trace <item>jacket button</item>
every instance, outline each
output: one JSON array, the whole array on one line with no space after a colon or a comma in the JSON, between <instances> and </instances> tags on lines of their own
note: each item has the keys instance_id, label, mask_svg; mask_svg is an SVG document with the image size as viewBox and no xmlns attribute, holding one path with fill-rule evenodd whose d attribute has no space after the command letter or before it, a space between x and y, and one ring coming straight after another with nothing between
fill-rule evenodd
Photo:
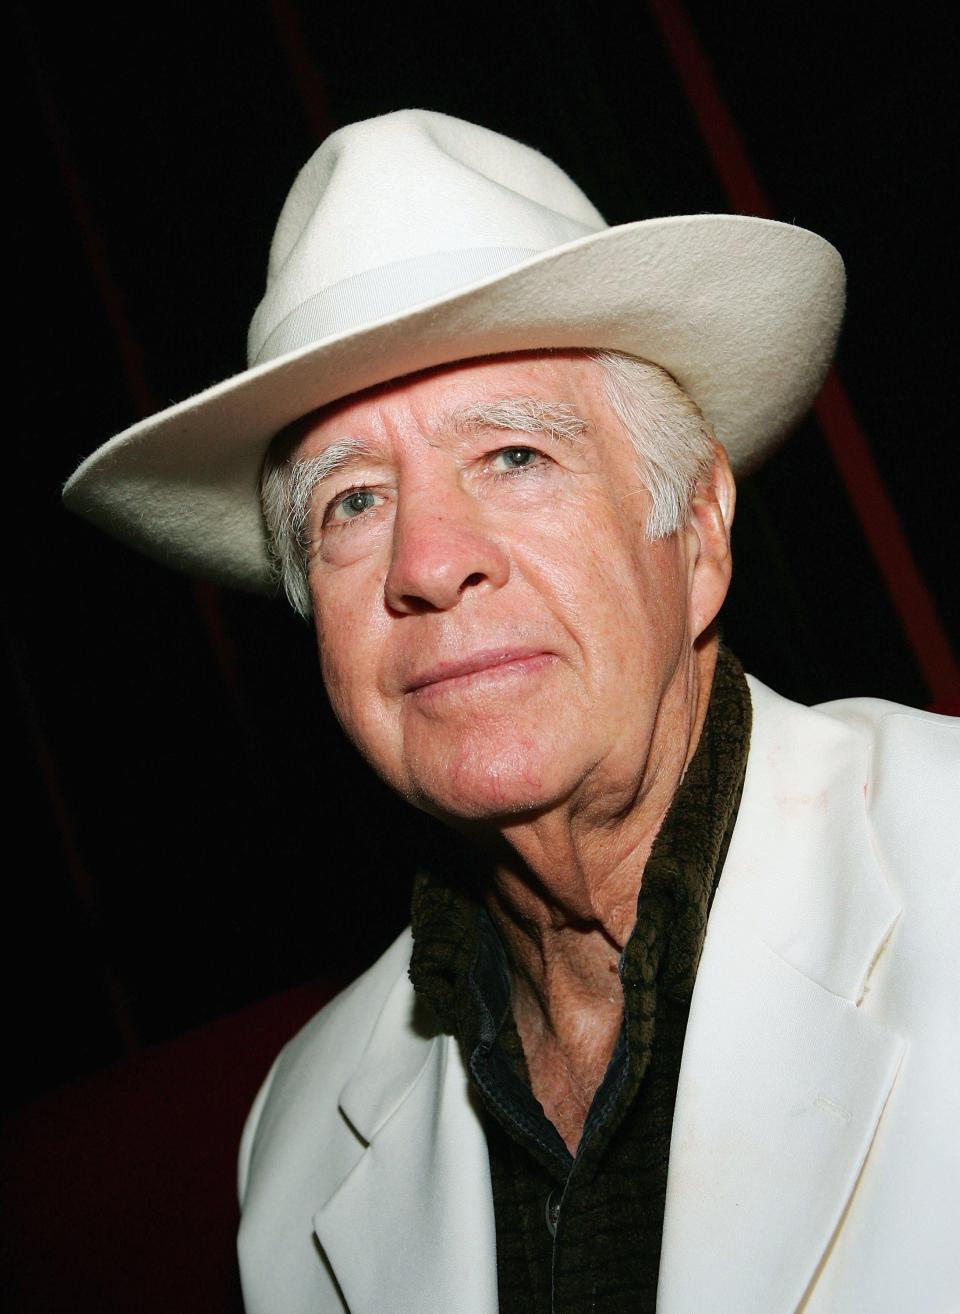
<instances>
[{"instance_id":1,"label":"jacket button","mask_svg":"<svg viewBox=\"0 0 960 1314\"><path fill-rule=\"evenodd\" d=\"M545 1208L545 1218L547 1229L551 1237L555 1239L560 1209L561 1195L558 1190L553 1190L547 1198Z\"/></svg>"}]
</instances>

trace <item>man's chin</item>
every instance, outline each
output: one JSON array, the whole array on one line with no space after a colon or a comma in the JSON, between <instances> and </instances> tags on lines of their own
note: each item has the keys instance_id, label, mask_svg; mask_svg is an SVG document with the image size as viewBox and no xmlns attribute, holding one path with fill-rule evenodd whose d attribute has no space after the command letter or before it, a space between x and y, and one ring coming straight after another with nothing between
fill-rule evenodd
<instances>
[{"instance_id":1,"label":"man's chin","mask_svg":"<svg viewBox=\"0 0 960 1314\"><path fill-rule=\"evenodd\" d=\"M514 821L526 814L533 817L555 804L562 792L533 745L520 742L498 753L475 752L439 762L432 771L416 771L408 797L414 805L453 826Z\"/></svg>"}]
</instances>

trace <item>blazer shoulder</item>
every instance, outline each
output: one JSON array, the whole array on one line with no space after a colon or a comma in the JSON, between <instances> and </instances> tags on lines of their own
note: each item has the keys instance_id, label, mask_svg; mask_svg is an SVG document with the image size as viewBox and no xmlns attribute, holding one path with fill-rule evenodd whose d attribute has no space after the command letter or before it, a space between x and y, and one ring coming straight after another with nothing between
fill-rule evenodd
<instances>
[{"instance_id":1,"label":"blazer shoulder","mask_svg":"<svg viewBox=\"0 0 960 1314\"><path fill-rule=\"evenodd\" d=\"M806 849L809 869L824 870L825 854L831 853L836 875L830 887L849 890L856 871L864 891L872 890L876 908L883 902L871 869L908 917L955 919L960 888L960 807L960 720L873 698L852 698L806 707L782 697L748 676L754 711L754 726L738 831L753 841L750 854L765 871L790 867L789 855L812 836L818 836L815 847ZM754 892L757 898L771 882L768 874ZM742 850L735 832L730 858ZM802 872L794 871L792 885L797 886Z\"/></svg>"},{"instance_id":2,"label":"blazer shoulder","mask_svg":"<svg viewBox=\"0 0 960 1314\"><path fill-rule=\"evenodd\" d=\"M357 1066L385 1004L398 982L406 976L412 945L411 931L407 927L371 967L329 1002L290 1039L277 1056L254 1101L245 1124L239 1152L238 1181L241 1207L246 1199L252 1164L264 1140L273 1139L286 1122L297 1121L297 1111L307 1104L313 1104L319 1116L335 1106L339 1092Z\"/></svg>"},{"instance_id":3,"label":"blazer shoulder","mask_svg":"<svg viewBox=\"0 0 960 1314\"><path fill-rule=\"evenodd\" d=\"M891 724L911 735L934 742L941 739L946 743L960 744L960 719L873 697L854 697L822 703L811 709L842 721L866 735L875 736Z\"/></svg>"},{"instance_id":4,"label":"blazer shoulder","mask_svg":"<svg viewBox=\"0 0 960 1314\"><path fill-rule=\"evenodd\" d=\"M839 750L850 765L859 760L864 771L868 806L881 778L916 778L919 769L928 774L924 792L930 802L944 797L943 790L955 792L960 783L960 719L929 712L877 698L859 697L831 701L808 707L780 696L755 678L747 676L754 708L754 727L764 742L781 737L794 749Z\"/></svg>"},{"instance_id":5,"label":"blazer shoulder","mask_svg":"<svg viewBox=\"0 0 960 1314\"><path fill-rule=\"evenodd\" d=\"M960 719L877 699L855 698L822 704L816 710L850 727L865 743L867 750L866 809L874 826L883 832L920 824L928 824L938 838L938 848L948 836L954 844L960 841L960 809L956 808L960 792ZM913 842L923 846L924 836L913 833Z\"/></svg>"}]
</instances>

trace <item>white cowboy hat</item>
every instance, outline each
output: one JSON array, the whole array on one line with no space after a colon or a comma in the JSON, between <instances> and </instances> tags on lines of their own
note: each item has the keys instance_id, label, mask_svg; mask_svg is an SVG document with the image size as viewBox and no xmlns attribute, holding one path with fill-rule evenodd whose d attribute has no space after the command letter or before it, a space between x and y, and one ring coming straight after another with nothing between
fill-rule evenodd
<instances>
[{"instance_id":1,"label":"white cowboy hat","mask_svg":"<svg viewBox=\"0 0 960 1314\"><path fill-rule=\"evenodd\" d=\"M117 537L166 563L226 584L257 590L273 590L258 493L261 466L271 438L292 421L321 405L386 380L451 361L523 349L562 347L619 348L664 367L700 406L740 473L759 464L811 404L828 367L843 314L843 263L831 244L803 228L751 217L707 214L650 219L611 228L567 174L536 151L484 128L431 111L405 110L348 126L330 135L300 172L282 210L271 246L265 295L250 324L247 370L129 428L103 445L79 466L64 488L66 505Z\"/></svg>"}]
</instances>

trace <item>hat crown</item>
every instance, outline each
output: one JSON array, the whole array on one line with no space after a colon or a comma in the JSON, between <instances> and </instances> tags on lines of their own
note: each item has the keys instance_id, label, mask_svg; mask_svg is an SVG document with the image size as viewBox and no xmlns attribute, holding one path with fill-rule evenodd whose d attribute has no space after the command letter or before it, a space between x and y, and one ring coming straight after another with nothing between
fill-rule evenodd
<instances>
[{"instance_id":1,"label":"hat crown","mask_svg":"<svg viewBox=\"0 0 960 1314\"><path fill-rule=\"evenodd\" d=\"M385 269L406 266L403 296L410 305L484 274L483 260L445 261L442 274L436 274L437 257L488 251L490 273L556 246L600 231L607 226L601 214L561 168L534 149L485 128L440 113L417 109L400 111L346 126L330 135L300 171L282 209L270 248L266 293L251 322L248 347L251 363L265 358L268 342L285 320L328 289ZM370 284L367 278L362 295L369 304Z\"/></svg>"}]
</instances>

